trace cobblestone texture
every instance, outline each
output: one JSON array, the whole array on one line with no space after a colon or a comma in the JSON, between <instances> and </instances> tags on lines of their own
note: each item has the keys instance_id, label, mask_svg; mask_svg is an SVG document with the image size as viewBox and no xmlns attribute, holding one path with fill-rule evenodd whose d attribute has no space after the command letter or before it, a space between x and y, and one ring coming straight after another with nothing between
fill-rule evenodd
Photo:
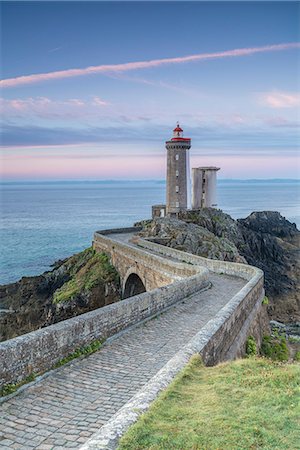
<instances>
[{"instance_id":1,"label":"cobblestone texture","mask_svg":"<svg viewBox=\"0 0 300 450\"><path fill-rule=\"evenodd\" d=\"M179 303L157 317L148 321L133 329L127 331L109 342L99 351L84 359L78 360L67 366L60 369L2 404L0 420L0 449L27 449L54 450L70 448L78 448L94 433L152 377L163 367L170 358L200 330L241 288L245 284L244 280L223 275L211 275L212 288L202 293L198 293Z\"/></svg>"}]
</instances>

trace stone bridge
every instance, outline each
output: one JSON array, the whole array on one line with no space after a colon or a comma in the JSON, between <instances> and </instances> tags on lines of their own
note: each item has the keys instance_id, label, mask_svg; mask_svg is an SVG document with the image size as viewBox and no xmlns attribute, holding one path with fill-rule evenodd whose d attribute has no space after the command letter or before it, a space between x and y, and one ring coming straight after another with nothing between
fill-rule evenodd
<instances>
[{"instance_id":1,"label":"stone bridge","mask_svg":"<svg viewBox=\"0 0 300 450\"><path fill-rule=\"evenodd\" d=\"M205 363L210 365L243 355L247 337L251 332L260 340L259 332L264 291L262 270L247 265L206 259L145 240L136 235L138 228L95 232L93 244L95 250L109 254L120 275L124 300L56 324L4 342L0 344L0 385L21 381L33 373L45 373L18 391L2 400L0 449L26 449L55 450L68 448L97 449L115 449L119 438L185 365L193 354L200 353ZM87 357L76 360L58 369L49 371L54 364L78 348L89 344L96 339L107 340L99 351Z\"/></svg>"},{"instance_id":2,"label":"stone bridge","mask_svg":"<svg viewBox=\"0 0 300 450\"><path fill-rule=\"evenodd\" d=\"M141 240L135 235L142 229L135 227L122 229L106 230L95 233L94 237L93 246L96 251L103 252L110 255L111 261L113 265L117 270L120 276L122 291L122 298L127 298L148 291L168 285L176 281L201 273L203 279L207 280L207 270L203 268L192 265L183 261L182 256L175 258L164 255L155 249L146 248L140 245Z\"/></svg>"}]
</instances>

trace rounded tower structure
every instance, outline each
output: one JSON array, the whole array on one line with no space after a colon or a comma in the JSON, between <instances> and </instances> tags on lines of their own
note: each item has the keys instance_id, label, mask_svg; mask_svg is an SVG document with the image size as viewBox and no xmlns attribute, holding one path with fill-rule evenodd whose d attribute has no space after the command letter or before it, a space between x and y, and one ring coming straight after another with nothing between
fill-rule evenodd
<instances>
[{"instance_id":1,"label":"rounded tower structure","mask_svg":"<svg viewBox=\"0 0 300 450\"><path fill-rule=\"evenodd\" d=\"M166 213L170 216L174 215L175 217L181 210L186 210L188 206L190 181L189 150L191 146L191 138L183 138L183 131L178 122L176 127L173 131L173 137L168 141L166 141L167 157L167 180L166 203Z\"/></svg>"},{"instance_id":2,"label":"rounded tower structure","mask_svg":"<svg viewBox=\"0 0 300 450\"><path fill-rule=\"evenodd\" d=\"M217 207L217 171L221 169L217 167L200 167L192 169L192 209L195 210L202 208L208 207L215 208Z\"/></svg>"}]
</instances>

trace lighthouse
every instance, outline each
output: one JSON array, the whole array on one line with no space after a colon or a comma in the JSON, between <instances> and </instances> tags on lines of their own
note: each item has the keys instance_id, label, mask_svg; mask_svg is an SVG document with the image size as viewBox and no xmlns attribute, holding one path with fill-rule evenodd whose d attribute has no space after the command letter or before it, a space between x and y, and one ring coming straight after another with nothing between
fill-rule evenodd
<instances>
[{"instance_id":1,"label":"lighthouse","mask_svg":"<svg viewBox=\"0 0 300 450\"><path fill-rule=\"evenodd\" d=\"M191 139L183 136L183 131L178 122L173 132L173 136L170 140L166 141L167 159L166 198L166 204L158 204L152 206L152 218L159 218L167 216L172 217L178 217L180 212L188 210L197 210L208 207L213 208L217 208L217 172L220 168L211 166L207 167L198 167L192 169L192 197L190 205L190 174L189 151L191 147Z\"/></svg>"},{"instance_id":2,"label":"lighthouse","mask_svg":"<svg viewBox=\"0 0 300 450\"><path fill-rule=\"evenodd\" d=\"M190 180L189 150L191 147L191 139L183 137L183 130L177 122L177 125L173 131L173 136L170 140L166 141L167 157L167 175L166 210L167 215L176 216L179 212L187 209L189 205Z\"/></svg>"}]
</instances>

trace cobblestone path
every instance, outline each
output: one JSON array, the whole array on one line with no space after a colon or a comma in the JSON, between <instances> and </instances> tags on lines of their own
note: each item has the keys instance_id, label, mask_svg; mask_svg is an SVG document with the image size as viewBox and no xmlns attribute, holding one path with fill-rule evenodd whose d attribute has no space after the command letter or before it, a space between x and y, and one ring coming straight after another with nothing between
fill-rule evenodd
<instances>
[{"instance_id":1,"label":"cobblestone path","mask_svg":"<svg viewBox=\"0 0 300 450\"><path fill-rule=\"evenodd\" d=\"M223 275L219 276L211 274L212 289L195 294L183 302L179 302L161 315L125 332L107 343L101 350L86 358L74 361L68 366L62 367L1 405L0 428L0 449L15 449L23 450L30 449L56 449L78 448L95 432L153 376L166 364L168 360L188 342L232 297L245 284L244 280Z\"/></svg>"}]
</instances>

